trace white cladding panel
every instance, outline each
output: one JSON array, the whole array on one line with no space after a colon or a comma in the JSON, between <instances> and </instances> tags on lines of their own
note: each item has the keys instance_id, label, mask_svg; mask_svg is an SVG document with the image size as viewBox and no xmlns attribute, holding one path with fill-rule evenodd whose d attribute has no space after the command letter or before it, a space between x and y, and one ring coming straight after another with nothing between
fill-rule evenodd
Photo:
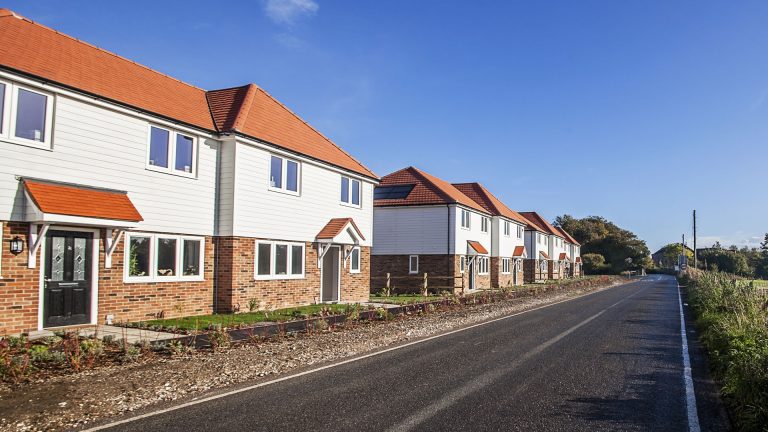
<instances>
[{"instance_id":1,"label":"white cladding panel","mask_svg":"<svg viewBox=\"0 0 768 432\"><path fill-rule=\"evenodd\" d=\"M146 164L149 130L147 121L142 119L76 100L60 94L55 97L53 128L53 149L47 150L15 144L0 140L0 220L23 220L23 188L15 177L20 176L128 191L126 192L145 220L139 224L139 230L204 235L213 235L218 141L198 137L197 178L190 178L148 170Z\"/></svg>"},{"instance_id":2,"label":"white cladding panel","mask_svg":"<svg viewBox=\"0 0 768 432\"><path fill-rule=\"evenodd\" d=\"M352 207L342 204L340 199L341 183L341 174L328 168L310 162L300 161L299 195L295 195L273 191L269 189L270 152L242 142L236 143L233 236L239 236L296 241L314 241L320 230L333 218L352 217L365 238L361 245L368 246L372 245L373 205L373 182L361 181L361 207Z\"/></svg>"},{"instance_id":3,"label":"white cladding panel","mask_svg":"<svg viewBox=\"0 0 768 432\"><path fill-rule=\"evenodd\" d=\"M471 240L478 241L490 252L492 251L491 236L491 228L486 232L481 232L481 218L486 217L490 219L491 217L486 215L482 215L474 210L469 210L471 221L469 230L461 227L461 215L462 207L456 206L452 206L452 214L453 220L451 224L456 227L455 232L455 242L454 242L456 254L462 255L467 254L468 248L467 241ZM489 220L489 227L492 225Z\"/></svg>"},{"instance_id":4,"label":"white cladding panel","mask_svg":"<svg viewBox=\"0 0 768 432\"><path fill-rule=\"evenodd\" d=\"M220 162L220 173L218 197L219 207L219 217L217 235L224 236L229 236L233 235L234 208L235 172L236 143L233 141L225 141L221 143Z\"/></svg>"},{"instance_id":5,"label":"white cladding panel","mask_svg":"<svg viewBox=\"0 0 768 432\"><path fill-rule=\"evenodd\" d=\"M549 236L550 252L550 257L554 260L558 260L561 253L567 252L565 245L564 239L557 236L551 235Z\"/></svg>"},{"instance_id":6,"label":"white cladding panel","mask_svg":"<svg viewBox=\"0 0 768 432\"><path fill-rule=\"evenodd\" d=\"M512 257L515 247L524 245L524 234L522 238L517 238L517 227L522 226L512 221L508 221L510 225L510 232L509 236L504 236L504 229L503 225L506 220L500 217L494 217L493 226L499 228L493 232L493 241L492 256Z\"/></svg>"},{"instance_id":7,"label":"white cladding panel","mask_svg":"<svg viewBox=\"0 0 768 432\"><path fill-rule=\"evenodd\" d=\"M374 223L373 228L375 241L371 253L375 255L436 254L446 254L449 247L449 226L448 222L449 212L454 210L444 206L416 206L412 207L374 207Z\"/></svg>"}]
</instances>

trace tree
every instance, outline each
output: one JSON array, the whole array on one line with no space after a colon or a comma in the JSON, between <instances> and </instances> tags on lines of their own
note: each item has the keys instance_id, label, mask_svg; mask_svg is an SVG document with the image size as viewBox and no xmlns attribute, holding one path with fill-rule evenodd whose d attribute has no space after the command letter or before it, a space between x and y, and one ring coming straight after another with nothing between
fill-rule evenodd
<instances>
[{"instance_id":1,"label":"tree","mask_svg":"<svg viewBox=\"0 0 768 432\"><path fill-rule=\"evenodd\" d=\"M596 216L590 216L582 219L578 219L566 214L556 218L554 224L562 228L574 237L581 244L582 260L588 254L596 254L602 257L603 261L598 267L598 271L616 273L629 269L638 269L642 267L649 267L651 263L649 251L644 241L640 240L635 234L618 226L602 217ZM631 258L631 264L627 264L626 258ZM590 270L585 263L585 272Z\"/></svg>"},{"instance_id":2,"label":"tree","mask_svg":"<svg viewBox=\"0 0 768 432\"><path fill-rule=\"evenodd\" d=\"M663 247L653 255L661 254L662 258L656 264L666 268L672 268L676 265L678 265L680 255L681 255L683 247L680 243L670 243ZM689 262L692 263L694 254L690 249L686 248L685 252Z\"/></svg>"},{"instance_id":3,"label":"tree","mask_svg":"<svg viewBox=\"0 0 768 432\"><path fill-rule=\"evenodd\" d=\"M584 265L584 269L585 273L590 274L600 274L605 272L609 267L605 264L605 259L602 255L594 253L587 253L582 255L582 260Z\"/></svg>"}]
</instances>

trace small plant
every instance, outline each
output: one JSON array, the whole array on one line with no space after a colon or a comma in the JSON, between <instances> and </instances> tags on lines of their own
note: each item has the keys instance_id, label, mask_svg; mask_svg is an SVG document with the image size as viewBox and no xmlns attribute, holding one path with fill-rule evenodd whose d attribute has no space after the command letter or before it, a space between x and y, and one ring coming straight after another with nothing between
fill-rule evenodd
<instances>
[{"instance_id":1,"label":"small plant","mask_svg":"<svg viewBox=\"0 0 768 432\"><path fill-rule=\"evenodd\" d=\"M324 331L329 329L329 325L327 321L324 319L318 319L313 323L314 329L320 331Z\"/></svg>"},{"instance_id":2,"label":"small plant","mask_svg":"<svg viewBox=\"0 0 768 432\"><path fill-rule=\"evenodd\" d=\"M229 334L226 330L220 328L219 330L215 330L209 333L208 337L212 350L216 351L223 348L229 347L231 343L231 338Z\"/></svg>"},{"instance_id":3,"label":"small plant","mask_svg":"<svg viewBox=\"0 0 768 432\"><path fill-rule=\"evenodd\" d=\"M120 358L124 362L136 362L140 358L142 353L141 349L134 345L125 345L122 353Z\"/></svg>"},{"instance_id":4,"label":"small plant","mask_svg":"<svg viewBox=\"0 0 768 432\"><path fill-rule=\"evenodd\" d=\"M248 308L249 312L254 312L258 310L259 304L258 300L255 298L251 298L248 302Z\"/></svg>"},{"instance_id":5,"label":"small plant","mask_svg":"<svg viewBox=\"0 0 768 432\"><path fill-rule=\"evenodd\" d=\"M171 340L165 347L168 353L175 356L194 353L195 349L193 346L185 344L178 340Z\"/></svg>"},{"instance_id":6,"label":"small plant","mask_svg":"<svg viewBox=\"0 0 768 432\"><path fill-rule=\"evenodd\" d=\"M435 304L431 303L430 303L426 305L426 311L429 313L433 313L436 311L436 307Z\"/></svg>"},{"instance_id":7,"label":"small plant","mask_svg":"<svg viewBox=\"0 0 768 432\"><path fill-rule=\"evenodd\" d=\"M388 320L389 318L389 312L383 307L379 307L375 309L376 315L376 316L378 320Z\"/></svg>"}]
</instances>

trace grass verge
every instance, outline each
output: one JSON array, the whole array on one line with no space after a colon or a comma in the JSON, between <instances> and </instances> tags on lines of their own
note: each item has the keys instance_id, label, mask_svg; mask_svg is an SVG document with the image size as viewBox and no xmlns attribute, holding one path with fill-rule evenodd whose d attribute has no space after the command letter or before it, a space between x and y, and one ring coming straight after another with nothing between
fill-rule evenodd
<instances>
[{"instance_id":1,"label":"grass verge","mask_svg":"<svg viewBox=\"0 0 768 432\"><path fill-rule=\"evenodd\" d=\"M744 281L723 273L697 272L696 274L684 277L682 283L686 284L689 303L693 308L702 343L707 349L714 374L722 383L722 394L731 411L737 431L764 431L768 422L768 296L751 281Z\"/></svg>"}]
</instances>

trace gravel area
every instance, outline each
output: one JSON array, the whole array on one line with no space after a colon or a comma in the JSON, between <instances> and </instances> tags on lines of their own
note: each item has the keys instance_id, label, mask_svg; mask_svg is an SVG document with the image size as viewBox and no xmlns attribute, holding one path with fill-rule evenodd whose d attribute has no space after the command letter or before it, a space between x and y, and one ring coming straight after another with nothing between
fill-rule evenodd
<instances>
[{"instance_id":1,"label":"gravel area","mask_svg":"<svg viewBox=\"0 0 768 432\"><path fill-rule=\"evenodd\" d=\"M614 281L609 285L593 288L575 288L541 293L535 297L525 297L491 304L470 306L428 314L403 316L384 322L366 322L350 324L310 335L291 335L275 340L241 344L218 352L203 351L173 358L157 357L144 359L136 363L104 367L70 375L51 377L17 386L0 384L0 430L23 431L78 429L100 420L120 417L151 408L158 408L179 400L186 400L229 387L252 384L303 368L353 356L542 305L612 287L622 283Z\"/></svg>"}]
</instances>

